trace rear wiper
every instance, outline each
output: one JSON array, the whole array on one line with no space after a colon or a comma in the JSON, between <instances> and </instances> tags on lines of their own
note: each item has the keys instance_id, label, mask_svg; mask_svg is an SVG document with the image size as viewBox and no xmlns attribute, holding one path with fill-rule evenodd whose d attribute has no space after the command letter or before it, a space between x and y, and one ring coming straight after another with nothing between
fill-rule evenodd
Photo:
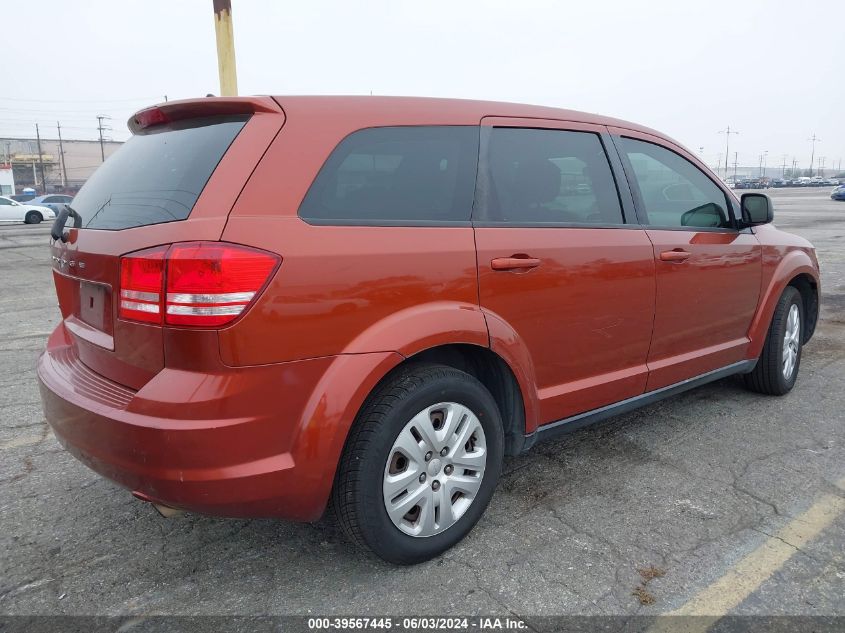
<instances>
[{"instance_id":1,"label":"rear wiper","mask_svg":"<svg viewBox=\"0 0 845 633\"><path fill-rule=\"evenodd\" d=\"M68 238L68 233L64 231L65 225L69 216L74 218L73 228L81 228L82 220L82 216L69 205L65 204L62 209L58 214L51 228L51 238L56 241L67 242Z\"/></svg>"}]
</instances>

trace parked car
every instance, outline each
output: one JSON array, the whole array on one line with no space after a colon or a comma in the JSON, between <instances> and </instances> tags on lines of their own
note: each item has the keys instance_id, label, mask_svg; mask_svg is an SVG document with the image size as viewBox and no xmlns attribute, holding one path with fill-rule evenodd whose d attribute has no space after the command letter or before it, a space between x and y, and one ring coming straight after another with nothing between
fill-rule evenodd
<instances>
[{"instance_id":1,"label":"parked car","mask_svg":"<svg viewBox=\"0 0 845 633\"><path fill-rule=\"evenodd\" d=\"M5 223L18 223L23 222L27 224L37 224L45 220L53 220L56 216L52 210L43 206L18 202L10 197L0 196L0 222Z\"/></svg>"},{"instance_id":2,"label":"parked car","mask_svg":"<svg viewBox=\"0 0 845 633\"><path fill-rule=\"evenodd\" d=\"M51 253L62 318L36 365L46 418L62 444L89 467L158 506L226 516L317 520L330 504L350 539L393 563L412 564L435 557L462 539L482 515L499 480L504 455L520 455L538 442L726 376L740 374L751 391L782 396L792 389L818 316L819 270L813 245L772 225L772 204L765 194L747 193L739 200L695 155L655 130L599 116L550 108L474 101L369 97L252 97L175 101L139 112L128 122L133 136L92 176L54 224ZM576 177L590 192L563 187Z\"/></svg>"},{"instance_id":3,"label":"parked car","mask_svg":"<svg viewBox=\"0 0 845 633\"><path fill-rule=\"evenodd\" d=\"M29 201L29 204L47 207L58 213L65 204L70 204L73 198L72 196L61 194L49 194L51 195L38 196Z\"/></svg>"},{"instance_id":4,"label":"parked car","mask_svg":"<svg viewBox=\"0 0 845 633\"><path fill-rule=\"evenodd\" d=\"M776 178L771 180L771 186L775 188L782 188L788 186L789 182L789 181L780 178Z\"/></svg>"},{"instance_id":5,"label":"parked car","mask_svg":"<svg viewBox=\"0 0 845 633\"><path fill-rule=\"evenodd\" d=\"M831 199L836 200L845 200L845 185L839 185L833 189L830 195Z\"/></svg>"}]
</instances>

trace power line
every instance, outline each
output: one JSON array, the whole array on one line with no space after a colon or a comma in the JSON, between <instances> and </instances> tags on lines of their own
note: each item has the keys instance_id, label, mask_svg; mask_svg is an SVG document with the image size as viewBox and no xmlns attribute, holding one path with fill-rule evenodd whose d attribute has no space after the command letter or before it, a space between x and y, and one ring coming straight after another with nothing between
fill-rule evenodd
<instances>
[{"instance_id":1,"label":"power line","mask_svg":"<svg viewBox=\"0 0 845 633\"><path fill-rule=\"evenodd\" d=\"M60 99L32 99L22 98L0 97L0 101L28 102L39 103L118 103L140 101L149 101L158 98L163 95L155 95L153 96L138 97L119 99L82 99L78 100Z\"/></svg>"}]
</instances>

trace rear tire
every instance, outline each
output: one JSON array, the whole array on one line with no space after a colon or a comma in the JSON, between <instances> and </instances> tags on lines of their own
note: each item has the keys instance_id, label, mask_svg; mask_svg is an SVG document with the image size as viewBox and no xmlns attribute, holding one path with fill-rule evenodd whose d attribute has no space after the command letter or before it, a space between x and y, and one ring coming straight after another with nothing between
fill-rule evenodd
<instances>
[{"instance_id":1,"label":"rear tire","mask_svg":"<svg viewBox=\"0 0 845 633\"><path fill-rule=\"evenodd\" d=\"M388 562L404 565L420 563L443 553L464 538L482 515L492 496L501 472L504 445L503 428L497 405L488 390L475 377L451 367L427 363L415 363L402 368L373 392L362 407L350 433L339 465L332 496L332 507L341 526L350 539Z\"/></svg>"},{"instance_id":2,"label":"rear tire","mask_svg":"<svg viewBox=\"0 0 845 633\"><path fill-rule=\"evenodd\" d=\"M769 395L784 395L792 389L796 381L800 364L803 341L804 308L800 291L789 285L781 296L776 307L763 349L754 370L743 377L745 385L749 390Z\"/></svg>"},{"instance_id":3,"label":"rear tire","mask_svg":"<svg viewBox=\"0 0 845 633\"><path fill-rule=\"evenodd\" d=\"M27 224L40 224L43 220L43 216L39 212L35 211L29 211L25 216L24 222Z\"/></svg>"}]
</instances>

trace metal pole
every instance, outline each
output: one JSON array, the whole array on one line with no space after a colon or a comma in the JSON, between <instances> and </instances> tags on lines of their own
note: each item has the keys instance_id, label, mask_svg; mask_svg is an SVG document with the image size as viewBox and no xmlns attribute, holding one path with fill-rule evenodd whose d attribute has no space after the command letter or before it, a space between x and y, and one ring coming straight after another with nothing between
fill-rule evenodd
<instances>
[{"instance_id":1,"label":"metal pole","mask_svg":"<svg viewBox=\"0 0 845 633\"><path fill-rule=\"evenodd\" d=\"M44 168L42 156L42 151L40 137L40 133L38 124L36 123L37 146L38 152L38 158L39 170L41 178L42 193L46 194L46 184Z\"/></svg>"},{"instance_id":2,"label":"metal pole","mask_svg":"<svg viewBox=\"0 0 845 633\"><path fill-rule=\"evenodd\" d=\"M102 115L97 115L98 122L99 140L101 151L101 162L104 162L104 152L103 127L102 122L105 117Z\"/></svg>"},{"instance_id":3,"label":"metal pole","mask_svg":"<svg viewBox=\"0 0 845 633\"><path fill-rule=\"evenodd\" d=\"M220 89L221 96L237 96L237 86L236 65L231 7L231 0L213 0L213 4L215 20L215 29L217 48Z\"/></svg>"},{"instance_id":4,"label":"metal pole","mask_svg":"<svg viewBox=\"0 0 845 633\"><path fill-rule=\"evenodd\" d=\"M813 175L814 154L815 144L819 140L814 133L811 138L807 140L812 140L812 147L810 167L810 177L814 176Z\"/></svg>"},{"instance_id":5,"label":"metal pole","mask_svg":"<svg viewBox=\"0 0 845 633\"><path fill-rule=\"evenodd\" d=\"M61 127L59 122L57 120L57 125L59 148L60 159L62 179L62 188L66 187L67 179L66 168L63 149L63 145L61 133Z\"/></svg>"},{"instance_id":6,"label":"metal pole","mask_svg":"<svg viewBox=\"0 0 845 633\"><path fill-rule=\"evenodd\" d=\"M736 181L737 172L738 158L738 152L735 152L734 169L734 181Z\"/></svg>"},{"instance_id":7,"label":"metal pole","mask_svg":"<svg viewBox=\"0 0 845 633\"><path fill-rule=\"evenodd\" d=\"M724 175L726 179L728 174L729 154L729 140L731 134L739 134L739 132L732 130L729 125L725 130L719 131L726 134L726 141L725 164L725 171Z\"/></svg>"}]
</instances>

